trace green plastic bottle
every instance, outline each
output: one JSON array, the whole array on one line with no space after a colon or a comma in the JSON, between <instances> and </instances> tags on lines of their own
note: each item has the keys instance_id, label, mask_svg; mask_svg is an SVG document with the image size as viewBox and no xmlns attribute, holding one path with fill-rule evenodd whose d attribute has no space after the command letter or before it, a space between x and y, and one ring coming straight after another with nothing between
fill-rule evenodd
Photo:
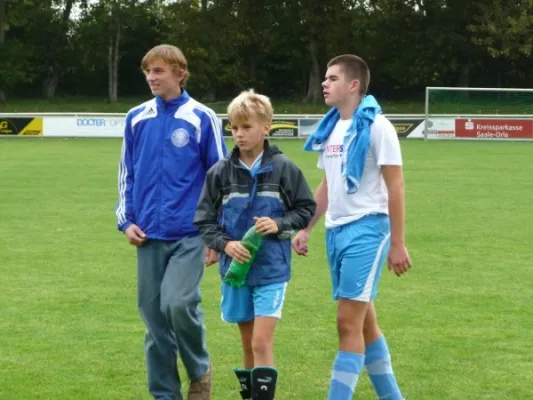
<instances>
[{"instance_id":1,"label":"green plastic bottle","mask_svg":"<svg viewBox=\"0 0 533 400\"><path fill-rule=\"evenodd\" d=\"M251 256L249 261L246 263L240 263L233 259L224 277L224 281L225 281L232 286L237 287L241 287L244 285L248 273L254 260L256 253L260 249L263 239L263 235L259 234L255 231L256 228L254 224L245 234L241 240L241 244L249 251Z\"/></svg>"}]
</instances>

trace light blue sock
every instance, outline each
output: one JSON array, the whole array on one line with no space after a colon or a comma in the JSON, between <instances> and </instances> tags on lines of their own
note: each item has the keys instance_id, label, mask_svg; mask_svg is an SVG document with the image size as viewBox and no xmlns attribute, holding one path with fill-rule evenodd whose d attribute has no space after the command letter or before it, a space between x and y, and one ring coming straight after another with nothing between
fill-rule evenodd
<instances>
[{"instance_id":1,"label":"light blue sock","mask_svg":"<svg viewBox=\"0 0 533 400\"><path fill-rule=\"evenodd\" d=\"M329 391L328 400L351 400L360 374L363 366L365 356L361 354L339 351L335 359L333 367Z\"/></svg>"},{"instance_id":2,"label":"light blue sock","mask_svg":"<svg viewBox=\"0 0 533 400\"><path fill-rule=\"evenodd\" d=\"M368 374L371 380L375 390L380 400L402 400L402 396L392 369L389 350L384 336L381 336L378 340L366 346L365 355L365 365Z\"/></svg>"}]
</instances>

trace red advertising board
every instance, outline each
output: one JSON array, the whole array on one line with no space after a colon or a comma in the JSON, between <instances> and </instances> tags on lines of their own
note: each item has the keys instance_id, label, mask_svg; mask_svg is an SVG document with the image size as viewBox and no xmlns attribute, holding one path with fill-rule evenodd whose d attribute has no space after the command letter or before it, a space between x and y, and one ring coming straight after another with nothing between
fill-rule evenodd
<instances>
[{"instance_id":1,"label":"red advertising board","mask_svg":"<svg viewBox=\"0 0 533 400\"><path fill-rule=\"evenodd\" d=\"M469 119L455 119L455 138L461 138L497 139L533 139L533 119L482 119L473 118Z\"/></svg>"}]
</instances>

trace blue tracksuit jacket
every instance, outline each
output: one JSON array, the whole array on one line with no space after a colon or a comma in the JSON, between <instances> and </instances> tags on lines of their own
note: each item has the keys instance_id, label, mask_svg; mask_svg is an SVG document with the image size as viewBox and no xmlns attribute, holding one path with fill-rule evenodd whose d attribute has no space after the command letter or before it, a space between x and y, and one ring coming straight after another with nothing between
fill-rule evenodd
<instances>
[{"instance_id":1,"label":"blue tracksuit jacket","mask_svg":"<svg viewBox=\"0 0 533 400\"><path fill-rule=\"evenodd\" d=\"M126 116L124 137L118 177L119 195L116 211L118 229L124 231L133 223L139 226L150 239L175 240L200 234L193 223L195 210L208 169L225 156L227 151L224 142L220 120L212 110L191 98L186 91L182 89L182 94L176 99L165 101L157 97L130 110Z\"/></svg>"}]
</instances>

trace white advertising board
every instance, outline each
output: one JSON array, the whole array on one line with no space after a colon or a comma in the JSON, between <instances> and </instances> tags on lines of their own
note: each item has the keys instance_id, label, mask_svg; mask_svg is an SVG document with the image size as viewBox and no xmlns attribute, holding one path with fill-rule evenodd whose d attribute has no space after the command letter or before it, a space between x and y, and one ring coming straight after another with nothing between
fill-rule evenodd
<instances>
[{"instance_id":1,"label":"white advertising board","mask_svg":"<svg viewBox=\"0 0 533 400\"><path fill-rule=\"evenodd\" d=\"M455 137L455 116L450 116L446 117L429 117L427 123L428 132L427 139L449 139ZM409 139L424 139L424 131L426 122L422 120L421 122L408 136Z\"/></svg>"},{"instance_id":2,"label":"white advertising board","mask_svg":"<svg viewBox=\"0 0 533 400\"><path fill-rule=\"evenodd\" d=\"M99 115L93 115L59 116L50 116L43 119L43 136L68 137L122 137L123 135L125 116L115 115L111 116Z\"/></svg>"},{"instance_id":3,"label":"white advertising board","mask_svg":"<svg viewBox=\"0 0 533 400\"><path fill-rule=\"evenodd\" d=\"M445 115L429 116L427 123L422 115L405 115L395 114L386 116L394 126L400 138L417 139L423 139L425 130L427 125L427 139L500 139L533 140L533 124L531 115L527 115L516 118L489 117ZM42 120L42 130L39 128L39 135L47 137L72 137L119 138L123 136L126 114L96 113L26 113L4 114L0 113L0 119L3 118L6 126L17 118L24 120L34 120L39 122L39 127ZM290 138L306 138L316 130L322 115L283 115L274 115L275 120L292 121L293 125ZM473 136L466 126L470 124L483 127L489 126L493 127L493 122L500 124L494 126L502 127L503 131L489 134L484 131ZM505 131L507 125L517 124L517 131ZM227 116L223 114L218 114L220 123L227 120ZM225 136L230 136L230 132L225 132ZM271 135L277 139L279 135Z\"/></svg>"}]
</instances>

